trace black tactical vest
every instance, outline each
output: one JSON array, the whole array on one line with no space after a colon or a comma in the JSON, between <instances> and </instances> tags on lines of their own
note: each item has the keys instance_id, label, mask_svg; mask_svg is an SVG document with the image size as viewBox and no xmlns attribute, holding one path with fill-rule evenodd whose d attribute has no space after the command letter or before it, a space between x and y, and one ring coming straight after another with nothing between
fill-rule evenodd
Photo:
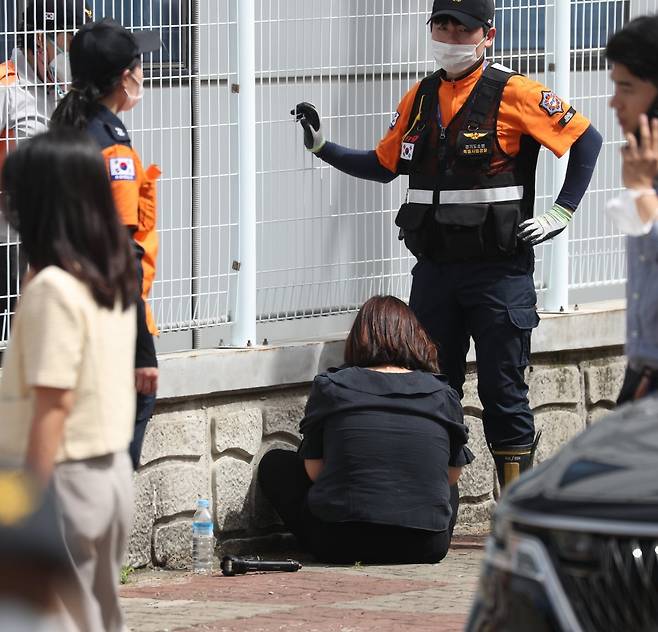
<instances>
[{"instance_id":1,"label":"black tactical vest","mask_svg":"<svg viewBox=\"0 0 658 632\"><path fill-rule=\"evenodd\" d=\"M426 256L438 262L499 260L512 256L525 246L517 242L516 236L519 223L533 216L536 165L540 145L529 136L522 136L519 154L511 157L501 149L497 135L497 117L504 87L514 72L495 64L486 67L465 103L446 128L439 124L439 90L441 79L437 72L421 81L402 143L398 172L409 175L409 188L406 200L395 219L400 229L400 237L416 257Z\"/></svg>"}]
</instances>

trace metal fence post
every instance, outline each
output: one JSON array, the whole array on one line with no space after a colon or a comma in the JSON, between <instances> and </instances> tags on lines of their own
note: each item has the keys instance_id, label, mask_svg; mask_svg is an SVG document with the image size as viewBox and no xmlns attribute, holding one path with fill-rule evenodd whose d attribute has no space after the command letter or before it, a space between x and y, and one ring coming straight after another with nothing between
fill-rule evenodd
<instances>
[{"instance_id":1,"label":"metal fence post","mask_svg":"<svg viewBox=\"0 0 658 632\"><path fill-rule=\"evenodd\" d=\"M201 191L201 183L200 128L201 124L200 109L200 66L199 9L197 0L191 0L190 9L191 83L191 169L191 191L192 195L191 206L191 231L192 235L191 249L192 272L191 277L191 300L190 300L192 328L192 348L196 349L200 348L200 329L195 325L199 318L201 235L200 219Z\"/></svg>"},{"instance_id":2,"label":"metal fence post","mask_svg":"<svg viewBox=\"0 0 658 632\"><path fill-rule=\"evenodd\" d=\"M554 40L553 49L555 69L554 89L558 96L568 102L570 98L571 34L571 0L555 0L555 14L553 34ZM544 308L548 311L559 311L566 310L568 306L569 278L569 228L567 227L561 234L552 240L552 248L550 265L549 280ZM568 160L568 154L560 159L554 166L553 174L554 180L552 189L556 198L565 176Z\"/></svg>"},{"instance_id":3,"label":"metal fence post","mask_svg":"<svg viewBox=\"0 0 658 632\"><path fill-rule=\"evenodd\" d=\"M239 258L238 265L236 307L231 339L234 346L244 347L256 344L256 113L255 88L255 0L238 0L238 11L239 65L238 69L239 97Z\"/></svg>"}]
</instances>

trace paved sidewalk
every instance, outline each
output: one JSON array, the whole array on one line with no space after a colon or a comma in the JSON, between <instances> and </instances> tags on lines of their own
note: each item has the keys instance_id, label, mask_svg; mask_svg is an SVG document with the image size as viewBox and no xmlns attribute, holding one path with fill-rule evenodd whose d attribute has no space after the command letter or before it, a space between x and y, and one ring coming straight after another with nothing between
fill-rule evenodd
<instances>
[{"instance_id":1,"label":"paved sidewalk","mask_svg":"<svg viewBox=\"0 0 658 632\"><path fill-rule=\"evenodd\" d=\"M439 565L367 566L341 567L309 564L297 573L252 574L228 578L219 574L207 577L172 571L141 571L131 576L127 585L122 588L122 601L129 628L135 632L155 632L179 630L229 632L271 632L285 630L304 632L395 632L401 630L419 632L455 632L463 630L477 582L483 551L479 542L459 543Z\"/></svg>"}]
</instances>

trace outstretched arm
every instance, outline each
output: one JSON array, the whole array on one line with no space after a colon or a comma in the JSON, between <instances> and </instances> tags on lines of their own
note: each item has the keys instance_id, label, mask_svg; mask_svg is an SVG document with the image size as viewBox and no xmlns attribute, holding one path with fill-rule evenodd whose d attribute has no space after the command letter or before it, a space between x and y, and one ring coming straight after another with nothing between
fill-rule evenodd
<instances>
[{"instance_id":1,"label":"outstretched arm","mask_svg":"<svg viewBox=\"0 0 658 632\"><path fill-rule=\"evenodd\" d=\"M397 175L381 165L375 151L355 150L326 141L323 136L320 118L316 109L312 104L304 102L297 105L291 112L304 129L304 144L307 149L332 166L343 172L355 177L385 183L392 181Z\"/></svg>"},{"instance_id":2,"label":"outstretched arm","mask_svg":"<svg viewBox=\"0 0 658 632\"><path fill-rule=\"evenodd\" d=\"M339 170L354 177L385 183L390 182L398 176L381 165L374 150L367 151L350 149L327 141L319 152L315 153L318 157Z\"/></svg>"}]
</instances>

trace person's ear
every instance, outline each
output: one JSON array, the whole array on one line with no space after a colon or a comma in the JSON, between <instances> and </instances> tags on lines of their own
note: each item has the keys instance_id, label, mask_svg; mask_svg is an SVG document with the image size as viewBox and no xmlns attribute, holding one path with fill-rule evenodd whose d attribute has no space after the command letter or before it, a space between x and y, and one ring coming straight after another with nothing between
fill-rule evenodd
<instances>
[{"instance_id":1,"label":"person's ear","mask_svg":"<svg viewBox=\"0 0 658 632\"><path fill-rule=\"evenodd\" d=\"M485 44L485 48L490 48L493 44L494 39L496 32L496 31L495 27L491 27L488 31L486 35Z\"/></svg>"},{"instance_id":2,"label":"person's ear","mask_svg":"<svg viewBox=\"0 0 658 632\"><path fill-rule=\"evenodd\" d=\"M121 83L124 88L130 87L131 76L132 72L130 69L126 69L122 72L121 77Z\"/></svg>"}]
</instances>

